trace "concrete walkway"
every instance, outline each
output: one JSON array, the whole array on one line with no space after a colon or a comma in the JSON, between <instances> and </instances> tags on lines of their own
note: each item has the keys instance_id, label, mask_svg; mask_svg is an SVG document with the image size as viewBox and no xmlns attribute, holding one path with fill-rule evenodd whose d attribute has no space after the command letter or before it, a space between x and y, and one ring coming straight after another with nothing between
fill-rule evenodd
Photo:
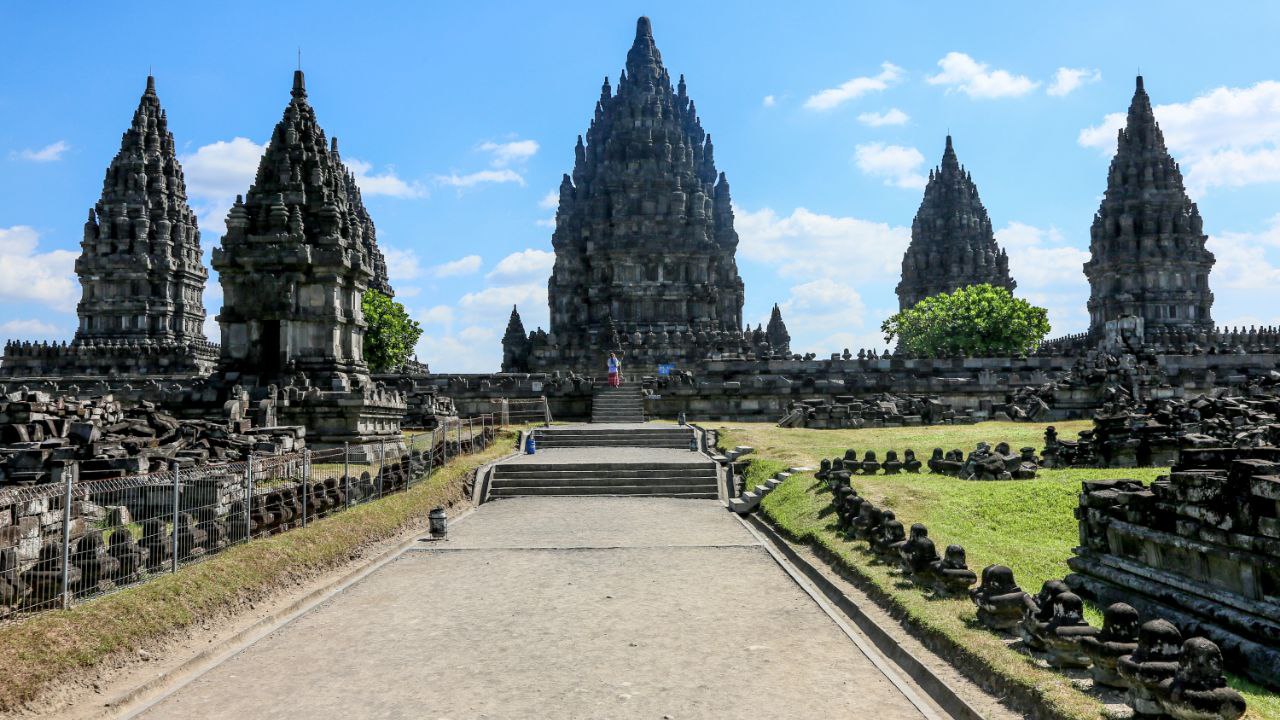
<instances>
[{"instance_id":1,"label":"concrete walkway","mask_svg":"<svg viewBox=\"0 0 1280 720\"><path fill-rule=\"evenodd\" d=\"M814 718L873 717L883 720L923 716L789 577L720 502L655 498L529 498L490 502L455 527L448 543L423 543L353 587L227 661L143 713L144 718L451 718Z\"/></svg>"}]
</instances>

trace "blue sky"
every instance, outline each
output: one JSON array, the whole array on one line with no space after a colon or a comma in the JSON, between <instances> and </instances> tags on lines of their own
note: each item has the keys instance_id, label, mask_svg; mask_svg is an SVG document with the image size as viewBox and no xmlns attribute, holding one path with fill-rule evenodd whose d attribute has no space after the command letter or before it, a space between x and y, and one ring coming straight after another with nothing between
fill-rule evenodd
<instances>
[{"instance_id":1,"label":"blue sky","mask_svg":"<svg viewBox=\"0 0 1280 720\"><path fill-rule=\"evenodd\" d=\"M437 371L496 371L508 308L518 301L527 326L545 325L553 192L572 164L574 138L585 131L604 76L616 81L639 14L649 14L668 70L684 76L733 189L749 321L765 323L772 303L781 303L797 349L822 353L881 344L878 323L897 306L893 290L927 170L939 161L948 129L979 188L1022 294L1050 308L1055 335L1085 329L1087 231L1103 190L1117 122L1128 106L1139 67L1219 260L1211 279L1220 324L1280 323L1280 50L1274 42L1280 4L1231 2L1033 3L558 3L224 3L211 4L5 3L0 12L7 39L0 46L0 338L70 339L79 289L72 270L83 223L152 68L180 151L206 254L217 244L228 204L251 181L260 151L286 104L298 47L319 121L357 170L401 299L427 330L418 352ZM212 317L222 300L215 280L204 294Z\"/></svg>"}]
</instances>

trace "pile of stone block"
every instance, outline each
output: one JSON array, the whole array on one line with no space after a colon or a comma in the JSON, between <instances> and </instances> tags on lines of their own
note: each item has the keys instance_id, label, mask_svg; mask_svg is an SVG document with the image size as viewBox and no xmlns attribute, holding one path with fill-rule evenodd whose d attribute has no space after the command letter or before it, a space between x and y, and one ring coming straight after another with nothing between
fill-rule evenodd
<instances>
[{"instance_id":1,"label":"pile of stone block","mask_svg":"<svg viewBox=\"0 0 1280 720\"><path fill-rule=\"evenodd\" d=\"M1105 601L1122 600L1171 620L1186 631L1211 638L1221 646L1229 665L1272 685L1280 681L1280 551L1280 448L1186 448L1169 474L1148 485L1132 480L1084 482L1077 513L1081 542L1069 564L1074 573L1066 580L1076 592Z\"/></svg>"},{"instance_id":2,"label":"pile of stone block","mask_svg":"<svg viewBox=\"0 0 1280 720\"><path fill-rule=\"evenodd\" d=\"M1235 395L1224 392L1187 399L1164 399L1135 403L1118 396L1103 405L1093 416L1093 429L1080 432L1077 441L1061 440L1052 426L1046 430L1044 454L1048 467L1140 467L1173 465L1182 449L1198 447L1260 447L1280 444L1280 396L1256 385L1248 395Z\"/></svg>"},{"instance_id":3,"label":"pile of stone block","mask_svg":"<svg viewBox=\"0 0 1280 720\"><path fill-rule=\"evenodd\" d=\"M822 397L799 400L790 404L786 415L778 424L782 427L798 427L824 429L844 429L910 426L974 422L967 413L957 414L952 407L935 396L877 393L867 397L837 396L832 399Z\"/></svg>"},{"instance_id":4,"label":"pile of stone block","mask_svg":"<svg viewBox=\"0 0 1280 720\"><path fill-rule=\"evenodd\" d=\"M173 461L186 465L241 460L251 453L275 455L300 450L306 444L304 427L252 427L251 421L237 417L222 422L180 419L157 408L153 403L142 401L127 407L110 395L82 400L36 391L0 395L0 486L35 485L49 481L53 462L78 462L81 480L98 480L164 470Z\"/></svg>"}]
</instances>

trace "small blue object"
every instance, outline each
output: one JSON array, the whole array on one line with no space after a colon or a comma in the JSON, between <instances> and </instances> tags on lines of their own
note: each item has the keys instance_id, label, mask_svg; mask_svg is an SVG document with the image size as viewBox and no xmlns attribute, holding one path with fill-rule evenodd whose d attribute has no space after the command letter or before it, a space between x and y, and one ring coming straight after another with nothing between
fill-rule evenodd
<instances>
[{"instance_id":1,"label":"small blue object","mask_svg":"<svg viewBox=\"0 0 1280 720\"><path fill-rule=\"evenodd\" d=\"M659 363L658 366L658 372L659 376L669 376L675 367L674 363Z\"/></svg>"},{"instance_id":2,"label":"small blue object","mask_svg":"<svg viewBox=\"0 0 1280 720\"><path fill-rule=\"evenodd\" d=\"M536 453L536 442L533 434L531 432L527 437L525 447L526 454L532 455Z\"/></svg>"}]
</instances>

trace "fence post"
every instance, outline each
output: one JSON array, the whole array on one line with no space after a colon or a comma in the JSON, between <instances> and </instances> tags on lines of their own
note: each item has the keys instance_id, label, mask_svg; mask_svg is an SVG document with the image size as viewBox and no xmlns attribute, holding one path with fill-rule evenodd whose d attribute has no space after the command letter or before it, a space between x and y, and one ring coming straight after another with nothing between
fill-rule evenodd
<instances>
[{"instance_id":1,"label":"fence post","mask_svg":"<svg viewBox=\"0 0 1280 720\"><path fill-rule=\"evenodd\" d=\"M344 489L345 507L349 508L351 504L350 485L350 451L349 442L344 442L344 469L343 473L344 477Z\"/></svg>"},{"instance_id":2,"label":"fence post","mask_svg":"<svg viewBox=\"0 0 1280 720\"><path fill-rule=\"evenodd\" d=\"M426 480L429 484L434 465L434 441L428 446L428 456L427 465Z\"/></svg>"},{"instance_id":3,"label":"fence post","mask_svg":"<svg viewBox=\"0 0 1280 720\"><path fill-rule=\"evenodd\" d=\"M303 452L302 466L301 470L302 480L302 527L306 527L308 522L307 518L308 514L310 485L310 464L309 459L310 451L308 447Z\"/></svg>"},{"instance_id":4,"label":"fence post","mask_svg":"<svg viewBox=\"0 0 1280 720\"><path fill-rule=\"evenodd\" d=\"M551 419L551 415L549 409L549 405L546 396L540 396L543 405L544 415L544 427L550 427Z\"/></svg>"},{"instance_id":5,"label":"fence post","mask_svg":"<svg viewBox=\"0 0 1280 720\"><path fill-rule=\"evenodd\" d=\"M78 473L78 463L63 463L61 467L65 479L64 490L64 504L63 515L61 585L63 610L70 606L71 598L71 592L69 586L71 523L72 514L71 510L73 487L75 477Z\"/></svg>"},{"instance_id":6,"label":"fence post","mask_svg":"<svg viewBox=\"0 0 1280 720\"><path fill-rule=\"evenodd\" d=\"M172 572L176 573L178 569L180 556L179 535L179 506L180 471L178 463L175 460L171 465L173 477L172 518L173 525L172 538L173 547L171 568Z\"/></svg>"},{"instance_id":7,"label":"fence post","mask_svg":"<svg viewBox=\"0 0 1280 720\"><path fill-rule=\"evenodd\" d=\"M247 465L246 469L247 477L247 486L248 500L246 504L246 510L248 514L246 528L246 539L252 539L252 506L255 493L254 489L255 481L254 461L255 457L252 451L247 455Z\"/></svg>"},{"instance_id":8,"label":"fence post","mask_svg":"<svg viewBox=\"0 0 1280 720\"><path fill-rule=\"evenodd\" d=\"M385 454L385 439L380 439L379 467L378 468L378 497L382 497L384 493Z\"/></svg>"}]
</instances>

